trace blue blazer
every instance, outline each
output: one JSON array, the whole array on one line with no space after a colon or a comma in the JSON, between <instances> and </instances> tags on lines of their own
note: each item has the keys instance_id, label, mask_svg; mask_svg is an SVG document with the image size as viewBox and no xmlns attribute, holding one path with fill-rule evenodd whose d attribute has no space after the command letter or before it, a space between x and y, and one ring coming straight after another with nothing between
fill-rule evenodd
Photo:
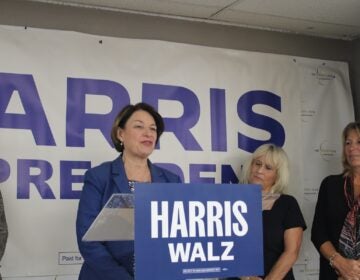
<instances>
[{"instance_id":1,"label":"blue blazer","mask_svg":"<svg viewBox=\"0 0 360 280\"><path fill-rule=\"evenodd\" d=\"M134 280L134 241L82 242L81 240L83 236L103 207L113 193L131 193L121 156L111 162L106 162L96 167L89 169L85 174L84 184L79 203L76 224L76 228L77 240L80 252L84 260L79 276L79 280ZM164 183L162 182L181 183L180 177L170 172L157 166L148 161L153 182Z\"/></svg>"}]
</instances>

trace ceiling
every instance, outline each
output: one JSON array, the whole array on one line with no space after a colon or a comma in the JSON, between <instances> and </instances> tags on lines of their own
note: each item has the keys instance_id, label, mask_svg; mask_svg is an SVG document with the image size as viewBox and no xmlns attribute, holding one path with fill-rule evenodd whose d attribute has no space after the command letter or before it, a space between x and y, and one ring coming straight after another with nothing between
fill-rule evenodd
<instances>
[{"instance_id":1,"label":"ceiling","mask_svg":"<svg viewBox=\"0 0 360 280\"><path fill-rule=\"evenodd\" d=\"M101 9L176 18L195 21L201 21L210 23L223 24L292 33L347 40L351 40L360 38L360 0L27 0L32 1L56 4L76 6L87 8Z\"/></svg>"}]
</instances>

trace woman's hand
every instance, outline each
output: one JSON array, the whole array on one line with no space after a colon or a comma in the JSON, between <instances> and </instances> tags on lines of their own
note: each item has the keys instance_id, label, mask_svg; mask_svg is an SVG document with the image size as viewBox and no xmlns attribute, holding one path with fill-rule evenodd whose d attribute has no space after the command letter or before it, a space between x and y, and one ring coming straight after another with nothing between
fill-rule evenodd
<instances>
[{"instance_id":1,"label":"woman's hand","mask_svg":"<svg viewBox=\"0 0 360 280\"><path fill-rule=\"evenodd\" d=\"M255 276L244 276L239 279L243 280L262 280L262 278Z\"/></svg>"},{"instance_id":2,"label":"woman's hand","mask_svg":"<svg viewBox=\"0 0 360 280\"><path fill-rule=\"evenodd\" d=\"M333 259L332 263L334 268L339 275L339 279L344 280L360 280L360 261L358 260L354 260L345 258L340 255L337 256L337 257Z\"/></svg>"},{"instance_id":3,"label":"woman's hand","mask_svg":"<svg viewBox=\"0 0 360 280\"><path fill-rule=\"evenodd\" d=\"M296 261L297 260L301 245L303 233L303 228L299 227L295 227L297 228L292 228L285 230L284 235L284 251L264 279L267 280L274 280L283 279L290 270Z\"/></svg>"}]
</instances>

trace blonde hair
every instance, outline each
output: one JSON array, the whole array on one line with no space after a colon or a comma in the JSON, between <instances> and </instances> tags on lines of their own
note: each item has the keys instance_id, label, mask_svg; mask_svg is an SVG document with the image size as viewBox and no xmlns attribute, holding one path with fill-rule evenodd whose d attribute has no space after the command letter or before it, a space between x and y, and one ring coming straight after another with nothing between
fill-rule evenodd
<instances>
[{"instance_id":1,"label":"blonde hair","mask_svg":"<svg viewBox=\"0 0 360 280\"><path fill-rule=\"evenodd\" d=\"M254 160L262 156L265 156L265 162L273 166L276 170L276 179L274 184L271 189L271 192L276 193L283 193L288 186L289 182L289 162L288 157L286 153L282 148L277 146L273 144L264 144L259 146L245 163L241 176L241 182L245 184L249 184L250 175L251 171L251 166Z\"/></svg>"},{"instance_id":2,"label":"blonde hair","mask_svg":"<svg viewBox=\"0 0 360 280\"><path fill-rule=\"evenodd\" d=\"M343 172L345 176L347 176L352 175L353 169L347 160L347 158L345 154L345 150L346 140L350 132L355 131L360 137L360 123L358 122L350 122L344 129L342 135L342 146L343 144L342 158Z\"/></svg>"}]
</instances>

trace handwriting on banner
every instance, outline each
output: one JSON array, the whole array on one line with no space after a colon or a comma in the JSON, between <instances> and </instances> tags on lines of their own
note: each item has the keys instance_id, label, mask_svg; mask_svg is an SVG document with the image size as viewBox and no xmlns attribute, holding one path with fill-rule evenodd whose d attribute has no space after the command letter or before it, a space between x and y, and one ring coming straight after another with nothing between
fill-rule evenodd
<instances>
[{"instance_id":1,"label":"handwriting on banner","mask_svg":"<svg viewBox=\"0 0 360 280\"><path fill-rule=\"evenodd\" d=\"M178 238L219 237L244 236L248 231L248 225L242 213L247 213L247 206L245 202L240 200L234 202L226 201L222 202L216 201L208 201L204 203L200 201L190 201L186 202L180 201L174 201L170 206L168 201L151 201L151 238L173 239ZM234 241L220 241L216 243L209 241L204 244L201 242L172 242L168 243L169 255L172 262L195 262L196 260L205 261L218 261L235 260L231 252L234 246Z\"/></svg>"}]
</instances>

